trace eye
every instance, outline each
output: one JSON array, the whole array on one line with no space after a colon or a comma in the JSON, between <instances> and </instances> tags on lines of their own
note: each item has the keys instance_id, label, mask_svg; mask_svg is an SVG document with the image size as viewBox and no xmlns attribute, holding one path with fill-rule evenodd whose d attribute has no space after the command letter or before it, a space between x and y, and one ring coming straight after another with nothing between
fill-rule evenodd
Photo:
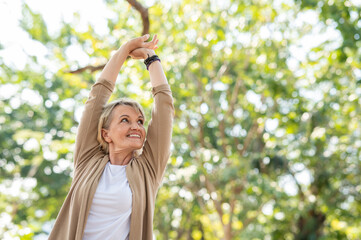
<instances>
[{"instance_id":1,"label":"eye","mask_svg":"<svg viewBox=\"0 0 361 240\"><path fill-rule=\"evenodd\" d=\"M141 119L139 119L138 122L139 124L143 125L144 121Z\"/></svg>"},{"instance_id":2,"label":"eye","mask_svg":"<svg viewBox=\"0 0 361 240\"><path fill-rule=\"evenodd\" d=\"M123 118L122 120L121 118L121 122L129 122L127 118Z\"/></svg>"}]
</instances>

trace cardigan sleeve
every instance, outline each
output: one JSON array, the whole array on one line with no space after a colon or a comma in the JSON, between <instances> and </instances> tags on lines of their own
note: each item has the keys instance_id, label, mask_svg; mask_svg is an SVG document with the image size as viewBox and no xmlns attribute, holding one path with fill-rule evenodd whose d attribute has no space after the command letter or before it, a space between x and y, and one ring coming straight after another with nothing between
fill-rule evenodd
<instances>
[{"instance_id":1,"label":"cardigan sleeve","mask_svg":"<svg viewBox=\"0 0 361 240\"><path fill-rule=\"evenodd\" d=\"M85 104L84 110L78 128L76 139L74 155L74 166L77 166L82 163L90 159L96 153L100 150L99 142L97 140L97 136L98 132L97 130L99 119L101 115L104 106L109 99L113 91L114 87L114 83L110 82L105 79L99 79L92 87L88 98Z\"/></svg>"},{"instance_id":2,"label":"cardigan sleeve","mask_svg":"<svg viewBox=\"0 0 361 240\"><path fill-rule=\"evenodd\" d=\"M170 150L174 112L173 100L171 90L169 84L162 84L152 89L152 93L154 98L154 105L152 111L152 115L148 127L147 135L143 150L142 156L147 162L150 174L154 178L155 182L159 184L163 176L166 166L168 160L170 156Z\"/></svg>"}]
</instances>

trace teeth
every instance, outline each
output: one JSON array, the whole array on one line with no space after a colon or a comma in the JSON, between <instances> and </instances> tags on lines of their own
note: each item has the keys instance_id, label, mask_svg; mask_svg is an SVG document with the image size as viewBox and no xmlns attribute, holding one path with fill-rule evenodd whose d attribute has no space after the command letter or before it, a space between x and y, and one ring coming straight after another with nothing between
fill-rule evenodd
<instances>
[{"instance_id":1,"label":"teeth","mask_svg":"<svg viewBox=\"0 0 361 240\"><path fill-rule=\"evenodd\" d=\"M135 134L130 134L129 137L135 137L140 138L140 136Z\"/></svg>"}]
</instances>

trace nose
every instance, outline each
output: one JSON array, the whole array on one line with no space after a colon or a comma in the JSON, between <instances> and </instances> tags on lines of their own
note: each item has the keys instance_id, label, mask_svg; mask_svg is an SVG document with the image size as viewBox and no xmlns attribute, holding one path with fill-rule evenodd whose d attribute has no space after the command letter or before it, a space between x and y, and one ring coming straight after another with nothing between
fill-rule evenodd
<instances>
[{"instance_id":1,"label":"nose","mask_svg":"<svg viewBox=\"0 0 361 240\"><path fill-rule=\"evenodd\" d=\"M137 122L133 122L131 125L131 129L134 130L139 130L139 126Z\"/></svg>"}]
</instances>

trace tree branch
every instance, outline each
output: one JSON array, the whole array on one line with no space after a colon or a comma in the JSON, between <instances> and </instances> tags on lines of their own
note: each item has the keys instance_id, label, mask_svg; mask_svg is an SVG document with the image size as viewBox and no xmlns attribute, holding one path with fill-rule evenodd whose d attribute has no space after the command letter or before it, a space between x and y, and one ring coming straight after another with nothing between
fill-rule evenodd
<instances>
[{"instance_id":1,"label":"tree branch","mask_svg":"<svg viewBox=\"0 0 361 240\"><path fill-rule=\"evenodd\" d=\"M230 102L230 105L227 115L231 116L233 114L235 107L235 105L237 101L237 99L239 92L240 86L241 88L242 81L243 80L240 79L236 80L236 82L232 95Z\"/></svg>"},{"instance_id":2,"label":"tree branch","mask_svg":"<svg viewBox=\"0 0 361 240\"><path fill-rule=\"evenodd\" d=\"M247 90L244 84L242 79L237 79L236 82L235 86L233 90L233 92L229 91L229 96L231 96L230 102L230 106L229 110L227 114L230 116L234 112L235 106L236 102L237 104L237 98L241 87L243 91L245 94ZM243 69L245 72L249 65L249 59L247 58L244 65Z\"/></svg>"},{"instance_id":3,"label":"tree branch","mask_svg":"<svg viewBox=\"0 0 361 240\"><path fill-rule=\"evenodd\" d=\"M105 67L105 64L101 64L103 65L95 66L91 66L91 65L81 68L71 71L72 70L66 71L66 73L70 73L75 74L81 73L87 70L88 70L92 73L96 71L101 70Z\"/></svg>"},{"instance_id":4,"label":"tree branch","mask_svg":"<svg viewBox=\"0 0 361 240\"><path fill-rule=\"evenodd\" d=\"M237 198L233 197L232 198L230 201L230 214L229 221L224 227L224 229L225 239L232 239L233 237L232 220L234 213L236 199Z\"/></svg>"},{"instance_id":5,"label":"tree branch","mask_svg":"<svg viewBox=\"0 0 361 240\"><path fill-rule=\"evenodd\" d=\"M302 202L306 201L305 200L305 194L302 189L302 187L298 181L297 180L295 176L295 174L288 165L286 166L287 170L294 180L296 184L299 191L299 193L298 193Z\"/></svg>"},{"instance_id":6,"label":"tree branch","mask_svg":"<svg viewBox=\"0 0 361 240\"><path fill-rule=\"evenodd\" d=\"M220 120L219 124L219 128L221 136L222 142L221 144L222 150L225 156L228 156L227 151L227 147L226 140L227 138L225 132L225 123L224 116L222 120Z\"/></svg>"},{"instance_id":7,"label":"tree branch","mask_svg":"<svg viewBox=\"0 0 361 240\"><path fill-rule=\"evenodd\" d=\"M196 198L198 203L199 203L200 207L203 211L205 213L207 213L208 212L206 207L204 203L203 202L202 198L196 194ZM214 229L216 228L212 228L212 229L214 236L217 236L218 235L216 230ZM210 221L212 221L212 220L210 217Z\"/></svg>"},{"instance_id":8,"label":"tree branch","mask_svg":"<svg viewBox=\"0 0 361 240\"><path fill-rule=\"evenodd\" d=\"M214 84L221 79L221 78L226 72L228 68L228 63L224 63L219 69L216 75L211 81L211 88L209 92L209 98L210 104L214 113L215 113L215 116L217 119L220 112L219 109L220 109L217 105L213 96L214 91L213 88ZM223 120L222 118L219 122L219 129L222 141L221 148L222 146L222 151L224 152L225 156L227 156L226 147L226 142L225 125L225 119L224 121L225 116L223 116Z\"/></svg>"},{"instance_id":9,"label":"tree branch","mask_svg":"<svg viewBox=\"0 0 361 240\"><path fill-rule=\"evenodd\" d=\"M243 148L240 150L239 151L240 156L243 156L244 153L247 149L254 136L257 131L258 127L258 125L257 121L254 121L253 125L251 127L248 132L246 137L244 141Z\"/></svg>"},{"instance_id":10,"label":"tree branch","mask_svg":"<svg viewBox=\"0 0 361 240\"><path fill-rule=\"evenodd\" d=\"M186 135L188 136L187 137L189 144L190 142L191 148L194 151L196 151L196 143L194 139L190 133ZM190 119L188 115L186 117L187 126L190 131L192 131L194 129L190 122Z\"/></svg>"},{"instance_id":11,"label":"tree branch","mask_svg":"<svg viewBox=\"0 0 361 240\"><path fill-rule=\"evenodd\" d=\"M211 197L212 200L215 206L217 212L219 216L221 222L224 227L225 225L223 221L223 211L221 206L221 202L216 199L215 199ZM209 181L207 176L208 175L204 174L205 178L205 184L210 196L212 192L216 192L216 189L212 182Z\"/></svg>"},{"instance_id":12,"label":"tree branch","mask_svg":"<svg viewBox=\"0 0 361 240\"><path fill-rule=\"evenodd\" d=\"M143 24L143 30L142 35L149 33L150 25L149 17L148 8L143 7L138 1L134 0L127 0L127 2L139 12L141 16ZM89 65L85 67L81 68L71 71L72 70L66 71L67 73L78 74L88 70L92 73L96 71L101 70L105 67L106 64L101 64L103 65L95 66Z\"/></svg>"},{"instance_id":13,"label":"tree branch","mask_svg":"<svg viewBox=\"0 0 361 240\"><path fill-rule=\"evenodd\" d=\"M255 220L258 216L262 210L262 209L266 202L263 202L258 208L255 215L252 217L247 218L243 223L243 225L242 229L239 230L239 232L241 232L245 230L247 226Z\"/></svg>"},{"instance_id":14,"label":"tree branch","mask_svg":"<svg viewBox=\"0 0 361 240\"><path fill-rule=\"evenodd\" d=\"M139 12L141 16L143 24L143 30L142 35L149 33L150 24L149 19L148 8L143 7L138 1L134 0L127 0L127 2Z\"/></svg>"},{"instance_id":15,"label":"tree branch","mask_svg":"<svg viewBox=\"0 0 361 240\"><path fill-rule=\"evenodd\" d=\"M199 140L201 144L202 147L207 148L207 147L204 140L204 128L205 124L203 116L200 121L199 134ZM202 97L201 98L201 102L205 101L204 100L204 98L202 88L202 84L199 79L199 78L193 75L195 74L190 73L193 77L193 78L196 83L197 90L198 96Z\"/></svg>"}]
</instances>

